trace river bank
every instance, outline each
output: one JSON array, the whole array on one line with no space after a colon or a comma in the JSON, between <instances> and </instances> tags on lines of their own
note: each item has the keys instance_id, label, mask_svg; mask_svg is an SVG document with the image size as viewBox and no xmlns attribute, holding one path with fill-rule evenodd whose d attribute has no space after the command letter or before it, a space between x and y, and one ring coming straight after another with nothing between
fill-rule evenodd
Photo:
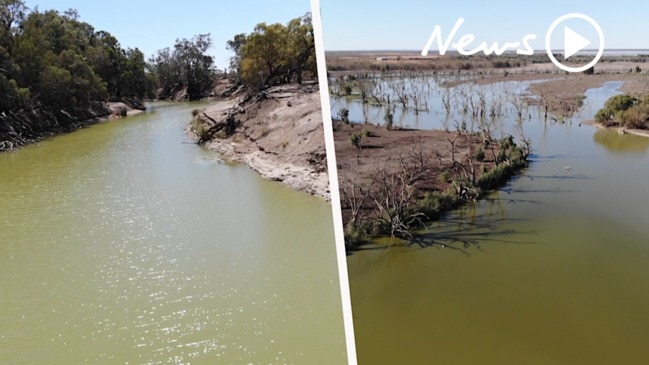
<instances>
[{"instance_id":1,"label":"river bank","mask_svg":"<svg viewBox=\"0 0 649 365\"><path fill-rule=\"evenodd\" d=\"M603 125L599 123L594 120L587 120L583 124L592 126L598 129L605 130L615 130L619 135L629 134L649 138L649 131L640 129L630 129L623 127L608 127Z\"/></svg>"},{"instance_id":2,"label":"river bank","mask_svg":"<svg viewBox=\"0 0 649 365\"><path fill-rule=\"evenodd\" d=\"M326 156L318 85L286 85L268 89L258 94L239 95L232 99L218 102L197 113L187 130L191 138L220 153L223 158L227 160L246 164L265 178L280 182L296 190L329 199L328 176L326 170ZM217 128L226 124L229 117L233 128L227 133L218 133ZM203 139L199 134L209 135Z\"/></svg>"},{"instance_id":3,"label":"river bank","mask_svg":"<svg viewBox=\"0 0 649 365\"><path fill-rule=\"evenodd\" d=\"M421 245L433 245L437 243L420 241L413 232L428 223L438 219L445 213L459 206L476 202L486 193L508 182L510 178L528 166L529 146L522 142L523 147L518 146L511 135L496 141L489 133L474 133L462 130L453 132L440 130L388 129L376 125L336 122L334 132L339 178L342 212L347 250L355 250L375 238L391 236Z\"/></svg>"},{"instance_id":4,"label":"river bank","mask_svg":"<svg viewBox=\"0 0 649 365\"><path fill-rule=\"evenodd\" d=\"M36 143L45 138L65 133L69 133L104 121L143 113L146 109L142 102L134 100L125 100L121 101L97 102L91 104L86 110L78 111L75 116L63 110L53 111L41 109L33 110L22 110L0 113L0 152L14 150L29 144Z\"/></svg>"}]
</instances>

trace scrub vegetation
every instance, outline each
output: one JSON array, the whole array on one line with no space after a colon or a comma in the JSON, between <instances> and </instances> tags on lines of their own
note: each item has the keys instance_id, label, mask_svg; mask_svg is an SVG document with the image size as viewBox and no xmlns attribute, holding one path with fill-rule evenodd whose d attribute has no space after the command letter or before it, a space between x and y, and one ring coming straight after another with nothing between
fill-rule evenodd
<instances>
[{"instance_id":1,"label":"scrub vegetation","mask_svg":"<svg viewBox=\"0 0 649 365\"><path fill-rule=\"evenodd\" d=\"M485 193L503 185L514 175L528 166L528 157L530 153L530 142L523 137L518 145L510 135L497 139L486 129L457 131L390 129L374 125L358 126L337 121L335 134L337 158L340 172L340 188L347 249L354 250L380 236L389 236L412 241L416 230L424 228L426 223L440 218L443 213L460 205L474 203Z\"/></svg>"},{"instance_id":2,"label":"scrub vegetation","mask_svg":"<svg viewBox=\"0 0 649 365\"><path fill-rule=\"evenodd\" d=\"M273 24L259 23L250 34L238 34L226 44L235 55L231 60L230 69L234 70L237 81L252 89L259 90L272 86L294 82L302 83L304 74L316 75L316 68L314 36L310 12L305 15L291 20L286 25L279 23Z\"/></svg>"},{"instance_id":3,"label":"scrub vegetation","mask_svg":"<svg viewBox=\"0 0 649 365\"><path fill-rule=\"evenodd\" d=\"M237 34L226 46L235 53L230 66L230 75L218 69L208 51L212 46L211 34L200 34L188 39L177 39L173 47L160 50L147 60L139 48L123 48L118 39L105 30L96 30L92 25L82 21L77 11L72 9L62 12L29 7L24 0L0 0L0 94L0 150L11 150L54 134L72 131L111 115L126 116L129 109L145 109L142 101L154 99L173 100L195 100L217 95L215 89L223 83L230 92L242 85L246 88L259 91L269 86L296 81L301 83L305 75L316 75L313 30L309 14L292 20L285 25L259 23L251 34Z\"/></svg>"},{"instance_id":4,"label":"scrub vegetation","mask_svg":"<svg viewBox=\"0 0 649 365\"><path fill-rule=\"evenodd\" d=\"M604 107L597 112L595 116L595 121L607 127L622 127L632 129L649 129L649 95L645 95L641 97L637 97L627 94L623 94L612 97L605 103Z\"/></svg>"},{"instance_id":5,"label":"scrub vegetation","mask_svg":"<svg viewBox=\"0 0 649 365\"><path fill-rule=\"evenodd\" d=\"M22 0L1 0L0 5L0 92L3 96L0 100L0 150L9 150L51 134L73 130L110 113L104 102L111 99L140 100L152 94L154 82L145 71L146 65L143 53L137 49L123 49L116 38L106 31L97 31L90 24L80 21L78 13L72 9L62 13L52 10L30 10Z\"/></svg>"},{"instance_id":6,"label":"scrub vegetation","mask_svg":"<svg viewBox=\"0 0 649 365\"><path fill-rule=\"evenodd\" d=\"M300 85L307 79L317 78L316 70L314 38L311 16L308 14L291 20L286 25L279 23L273 24L259 23L250 34L240 33L227 42L227 48L235 54L230 61L231 79L234 84L241 86L239 90L241 98L237 100L237 105L227 111L225 118L215 118L203 113L194 113L190 127L197 136L197 143L205 143L215 138L224 139L232 136L241 124L239 115L252 100L259 103L270 98L269 88L293 83Z\"/></svg>"}]
</instances>

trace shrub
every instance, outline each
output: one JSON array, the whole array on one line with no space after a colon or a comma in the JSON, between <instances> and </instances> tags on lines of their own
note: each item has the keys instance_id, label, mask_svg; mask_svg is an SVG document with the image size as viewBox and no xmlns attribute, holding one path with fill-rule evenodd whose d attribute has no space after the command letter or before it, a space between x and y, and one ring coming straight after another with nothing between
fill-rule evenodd
<instances>
[{"instance_id":1,"label":"shrub","mask_svg":"<svg viewBox=\"0 0 649 365\"><path fill-rule=\"evenodd\" d=\"M448 182L450 178L450 174L448 170L444 170L443 173L442 171L438 177L439 182L443 183L447 183Z\"/></svg>"},{"instance_id":2,"label":"shrub","mask_svg":"<svg viewBox=\"0 0 649 365\"><path fill-rule=\"evenodd\" d=\"M477 161L481 162L484 161L485 157L485 154L482 148L479 148L475 156Z\"/></svg>"},{"instance_id":3,"label":"shrub","mask_svg":"<svg viewBox=\"0 0 649 365\"><path fill-rule=\"evenodd\" d=\"M595 118L596 122L601 123L607 126L631 123L636 124L639 120L644 118L640 115L642 110L629 111L633 108L642 108L642 104L644 104L644 100L640 100L628 94L623 94L621 95L614 96L607 100L603 108L597 111Z\"/></svg>"},{"instance_id":4,"label":"shrub","mask_svg":"<svg viewBox=\"0 0 649 365\"><path fill-rule=\"evenodd\" d=\"M638 99L630 95L626 94L617 95L610 98L606 101L604 107L610 109L614 111L627 110L636 103Z\"/></svg>"},{"instance_id":5,"label":"shrub","mask_svg":"<svg viewBox=\"0 0 649 365\"><path fill-rule=\"evenodd\" d=\"M509 136L502 138L499 142L499 146L501 150L506 150L511 147L515 146L514 139L513 141L513 136L509 135Z\"/></svg>"},{"instance_id":6,"label":"shrub","mask_svg":"<svg viewBox=\"0 0 649 365\"><path fill-rule=\"evenodd\" d=\"M363 136L362 132L355 132L351 134L349 138L352 145L353 146L357 148L362 148L362 140Z\"/></svg>"},{"instance_id":7,"label":"shrub","mask_svg":"<svg viewBox=\"0 0 649 365\"><path fill-rule=\"evenodd\" d=\"M362 220L357 221L350 221L346 224L344 232L346 249L348 250L352 250L356 247L368 242L371 236L379 234L378 228L374 221Z\"/></svg>"},{"instance_id":8,"label":"shrub","mask_svg":"<svg viewBox=\"0 0 649 365\"><path fill-rule=\"evenodd\" d=\"M438 219L443 212L452 208L457 204L451 193L447 192L445 193L437 191L433 192L427 192L424 196L418 203L418 211L421 211L428 219L433 220Z\"/></svg>"},{"instance_id":9,"label":"shrub","mask_svg":"<svg viewBox=\"0 0 649 365\"><path fill-rule=\"evenodd\" d=\"M199 140L204 140L206 136L208 129L202 122L203 121L197 116L192 119L192 123L191 123L193 131L194 131L199 138Z\"/></svg>"}]
</instances>

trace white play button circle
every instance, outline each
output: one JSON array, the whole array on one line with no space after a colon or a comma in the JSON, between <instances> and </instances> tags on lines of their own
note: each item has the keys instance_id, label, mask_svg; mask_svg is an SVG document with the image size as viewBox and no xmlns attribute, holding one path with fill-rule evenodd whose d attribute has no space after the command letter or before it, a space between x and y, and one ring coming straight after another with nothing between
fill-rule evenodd
<instances>
[{"instance_id":1,"label":"white play button circle","mask_svg":"<svg viewBox=\"0 0 649 365\"><path fill-rule=\"evenodd\" d=\"M548 29L546 36L546 50L550 59L556 66L565 71L572 72L582 72L594 66L603 55L604 47L604 36L601 27L590 17L586 15L578 13L570 13L562 16L555 20ZM571 67L564 65L557 60L552 51L551 44L551 38L554 31L561 23L570 19L580 19L589 23L595 30L599 39L599 45L597 54L592 61L585 65L578 67ZM567 26L564 26L564 59L566 60L592 44L591 41Z\"/></svg>"}]
</instances>

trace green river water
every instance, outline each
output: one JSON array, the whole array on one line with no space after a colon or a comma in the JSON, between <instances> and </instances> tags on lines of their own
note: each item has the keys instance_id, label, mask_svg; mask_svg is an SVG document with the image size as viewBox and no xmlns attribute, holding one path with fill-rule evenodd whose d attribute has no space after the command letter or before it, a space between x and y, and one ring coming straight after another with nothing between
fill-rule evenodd
<instances>
[{"instance_id":1,"label":"green river water","mask_svg":"<svg viewBox=\"0 0 649 365\"><path fill-rule=\"evenodd\" d=\"M533 109L523 123L526 136L531 139L534 152L530 168L503 188L475 206L453 212L424 232L438 242L464 249L465 253L439 246L424 248L414 246L356 252L348 258L353 313L359 364L648 364L649 355L649 138L627 135L578 124L592 116L607 98L617 93L621 83L612 82L588 91L584 110L569 123L544 122ZM436 119L420 115L417 124ZM453 240L466 241L466 246Z\"/></svg>"},{"instance_id":2,"label":"green river water","mask_svg":"<svg viewBox=\"0 0 649 365\"><path fill-rule=\"evenodd\" d=\"M344 336L330 205L321 200L265 180L247 167L220 162L216 154L187 142L183 131L196 104L154 104L149 113L109 122L57 137L0 157L0 364L341 364L346 363Z\"/></svg>"}]
</instances>

